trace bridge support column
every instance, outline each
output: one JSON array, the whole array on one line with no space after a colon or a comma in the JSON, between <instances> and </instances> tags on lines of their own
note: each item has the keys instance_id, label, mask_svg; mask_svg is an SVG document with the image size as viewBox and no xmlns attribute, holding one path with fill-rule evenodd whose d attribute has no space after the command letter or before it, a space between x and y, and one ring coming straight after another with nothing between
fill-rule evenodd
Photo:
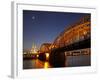
<instances>
[{"instance_id":1,"label":"bridge support column","mask_svg":"<svg viewBox=\"0 0 100 80\"><path fill-rule=\"evenodd\" d=\"M63 52L54 51L50 53L50 56L49 60L50 64L54 67L65 67L65 56L64 52Z\"/></svg>"}]
</instances>

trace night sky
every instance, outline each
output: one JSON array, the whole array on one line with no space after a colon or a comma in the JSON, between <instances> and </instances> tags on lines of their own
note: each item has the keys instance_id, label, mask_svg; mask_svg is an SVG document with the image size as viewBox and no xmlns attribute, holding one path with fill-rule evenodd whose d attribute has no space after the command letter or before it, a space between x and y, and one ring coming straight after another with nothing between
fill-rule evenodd
<instances>
[{"instance_id":1,"label":"night sky","mask_svg":"<svg viewBox=\"0 0 100 80\"><path fill-rule=\"evenodd\" d=\"M88 14L84 13L75 13L59 12L53 12L41 11L37 11L23 10L23 48L25 49L29 49L31 48L33 43L35 44L38 49L40 47L42 43L52 43L57 36L66 28L64 27L67 27L72 24L76 22L78 21L76 20L78 20L84 16Z\"/></svg>"}]
</instances>

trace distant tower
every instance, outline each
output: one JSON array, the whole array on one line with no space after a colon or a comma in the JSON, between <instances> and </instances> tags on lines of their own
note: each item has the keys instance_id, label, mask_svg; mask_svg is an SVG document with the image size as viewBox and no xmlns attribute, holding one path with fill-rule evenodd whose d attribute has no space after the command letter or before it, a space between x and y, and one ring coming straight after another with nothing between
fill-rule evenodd
<instances>
[{"instance_id":1,"label":"distant tower","mask_svg":"<svg viewBox=\"0 0 100 80\"><path fill-rule=\"evenodd\" d=\"M33 44L31 49L31 53L34 54L38 53L37 52L37 49L35 45L36 44Z\"/></svg>"}]
</instances>

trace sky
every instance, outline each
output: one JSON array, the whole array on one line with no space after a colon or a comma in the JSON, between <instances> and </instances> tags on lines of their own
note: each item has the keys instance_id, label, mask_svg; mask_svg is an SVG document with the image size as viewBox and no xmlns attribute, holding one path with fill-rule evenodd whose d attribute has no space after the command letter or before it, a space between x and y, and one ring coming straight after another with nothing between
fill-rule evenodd
<instances>
[{"instance_id":1,"label":"sky","mask_svg":"<svg viewBox=\"0 0 100 80\"><path fill-rule=\"evenodd\" d=\"M38 48L42 45L40 44L47 43L52 43L59 34L63 31L64 31L65 27L69 27L69 25L73 24L79 20L81 18L86 15L89 15L86 13L76 13L60 12L52 12L48 11L50 12L44 11L35 11L27 10L23 10L23 47L24 49L28 49L32 48L33 43L35 45L36 45L37 48L40 49Z\"/></svg>"}]
</instances>

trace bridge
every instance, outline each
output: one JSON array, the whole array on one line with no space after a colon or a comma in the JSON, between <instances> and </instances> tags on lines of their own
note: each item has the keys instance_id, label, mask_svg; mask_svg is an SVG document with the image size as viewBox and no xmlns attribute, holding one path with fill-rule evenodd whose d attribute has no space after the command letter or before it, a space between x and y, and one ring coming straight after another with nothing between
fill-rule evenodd
<instances>
[{"instance_id":1,"label":"bridge","mask_svg":"<svg viewBox=\"0 0 100 80\"><path fill-rule=\"evenodd\" d=\"M56 38L53 43L46 45L48 44L43 44L40 49L41 49L40 52L45 54L48 53L49 53L49 61L51 65L56 66L62 67L65 66L65 59L66 57L64 56L73 56L86 55L90 55L91 43L91 22L90 15L86 16L85 16L76 22L77 23L71 24L72 25L66 27ZM90 66L90 63L89 64Z\"/></svg>"}]
</instances>

